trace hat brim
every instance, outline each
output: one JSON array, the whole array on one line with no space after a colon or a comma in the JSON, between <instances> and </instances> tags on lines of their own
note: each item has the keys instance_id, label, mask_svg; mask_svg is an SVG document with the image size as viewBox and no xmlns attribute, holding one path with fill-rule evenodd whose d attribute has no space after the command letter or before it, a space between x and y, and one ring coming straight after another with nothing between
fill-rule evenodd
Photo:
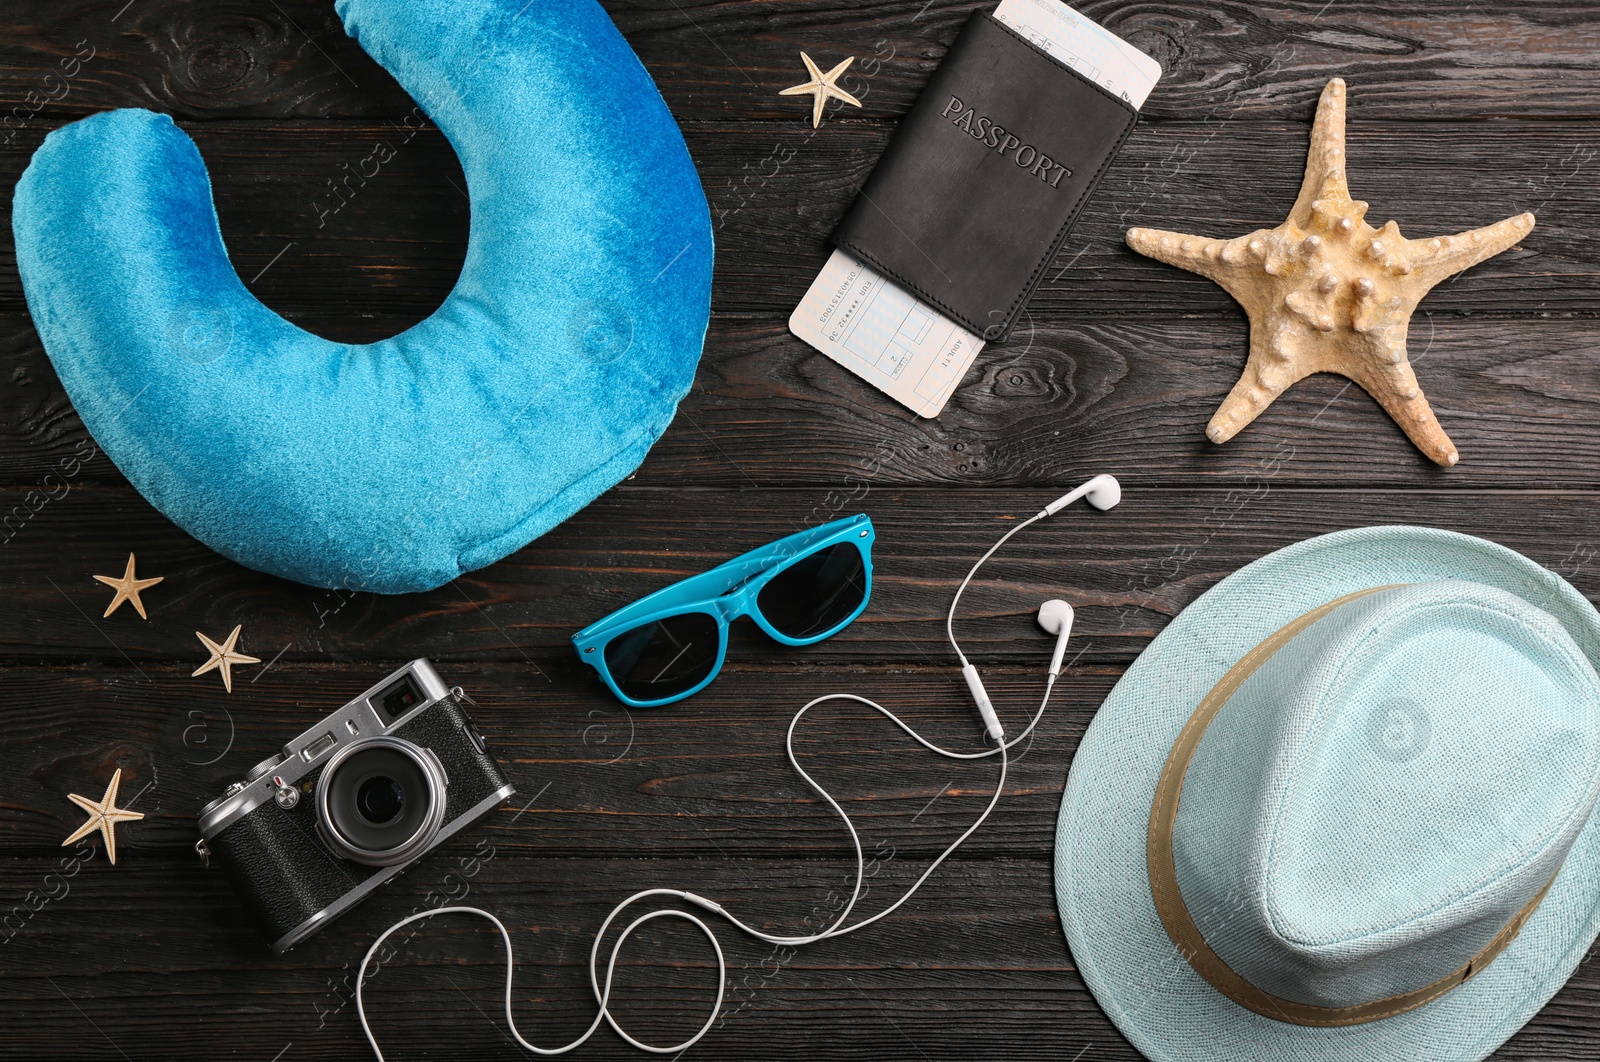
<instances>
[{"instance_id":1,"label":"hat brim","mask_svg":"<svg viewBox=\"0 0 1600 1062\"><path fill-rule=\"evenodd\" d=\"M1070 768L1055 839L1055 885L1061 919L1075 962L1100 1005L1127 1038L1153 1062L1332 1062L1404 1057L1460 1061L1483 1059L1525 1024L1566 983L1600 930L1600 815L1589 819L1541 906L1509 947L1471 980L1422 1008L1376 1022L1333 1029L1286 1024L1254 1013L1228 999L1195 973L1170 940L1152 902L1145 849L1151 803L1167 754L1199 701L1243 654L1289 621L1337 597L1374 586L1448 579L1471 580L1513 592L1557 618L1600 670L1600 613L1563 579L1513 551L1479 538L1434 529L1394 526L1348 530L1310 539L1261 558L1225 579L1182 612L1153 641L1114 688L1087 730Z\"/></svg>"}]
</instances>

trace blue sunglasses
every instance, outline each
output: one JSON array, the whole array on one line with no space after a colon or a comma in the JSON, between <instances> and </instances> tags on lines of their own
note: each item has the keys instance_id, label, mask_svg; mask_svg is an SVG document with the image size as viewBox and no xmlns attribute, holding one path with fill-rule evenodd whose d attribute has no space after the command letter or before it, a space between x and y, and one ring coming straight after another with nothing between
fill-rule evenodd
<instances>
[{"instance_id":1,"label":"blue sunglasses","mask_svg":"<svg viewBox=\"0 0 1600 1062\"><path fill-rule=\"evenodd\" d=\"M729 623L748 614L771 638L789 646L804 646L829 638L858 618L868 603L871 587L871 547L875 536L870 518L862 514L791 535L655 592L577 632L572 639L582 661L595 668L612 692L624 703L636 707L654 707L679 701L701 690L715 678L724 661Z\"/></svg>"}]
</instances>

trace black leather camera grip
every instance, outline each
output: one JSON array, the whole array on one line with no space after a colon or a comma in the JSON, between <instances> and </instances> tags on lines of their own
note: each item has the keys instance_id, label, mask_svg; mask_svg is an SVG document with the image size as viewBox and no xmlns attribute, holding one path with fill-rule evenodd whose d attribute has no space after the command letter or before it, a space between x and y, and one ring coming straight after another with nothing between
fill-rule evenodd
<instances>
[{"instance_id":1,"label":"black leather camera grip","mask_svg":"<svg viewBox=\"0 0 1600 1062\"><path fill-rule=\"evenodd\" d=\"M985 12L972 14L897 132L832 239L834 243L988 342L1003 342L1064 241L1081 208L1133 128L1138 111L1064 65Z\"/></svg>"},{"instance_id":2,"label":"black leather camera grip","mask_svg":"<svg viewBox=\"0 0 1600 1062\"><path fill-rule=\"evenodd\" d=\"M210 848L269 942L279 942L375 874L379 870L335 857L317 835L314 800L305 798L291 811L284 811L269 802L242 817L210 842Z\"/></svg>"}]
</instances>

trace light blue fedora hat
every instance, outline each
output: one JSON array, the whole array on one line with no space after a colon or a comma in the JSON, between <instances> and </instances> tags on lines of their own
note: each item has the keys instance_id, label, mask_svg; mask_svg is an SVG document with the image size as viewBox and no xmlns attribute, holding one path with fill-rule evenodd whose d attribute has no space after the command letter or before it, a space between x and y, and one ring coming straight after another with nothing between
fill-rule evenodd
<instances>
[{"instance_id":1,"label":"light blue fedora hat","mask_svg":"<svg viewBox=\"0 0 1600 1062\"><path fill-rule=\"evenodd\" d=\"M1350 530L1308 540L1259 559L1221 582L1170 623L1121 679L1087 731L1070 769L1057 832L1055 874L1059 910L1075 962L1102 1007L1136 1048L1156 1061L1481 1060L1527 1022L1567 980L1600 931L1600 830L1592 813L1600 787L1600 614L1564 580L1510 549L1442 530L1398 526Z\"/></svg>"}]
</instances>

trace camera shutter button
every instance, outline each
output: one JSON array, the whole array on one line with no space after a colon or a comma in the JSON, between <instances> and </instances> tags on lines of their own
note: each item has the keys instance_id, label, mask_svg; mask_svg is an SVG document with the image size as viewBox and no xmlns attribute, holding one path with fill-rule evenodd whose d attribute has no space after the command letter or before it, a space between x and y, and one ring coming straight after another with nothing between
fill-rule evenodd
<instances>
[{"instance_id":1,"label":"camera shutter button","mask_svg":"<svg viewBox=\"0 0 1600 1062\"><path fill-rule=\"evenodd\" d=\"M275 776L272 780L276 788L274 799L278 806L285 810L291 810L298 805L300 797L300 791L296 788L285 783L281 777Z\"/></svg>"}]
</instances>

